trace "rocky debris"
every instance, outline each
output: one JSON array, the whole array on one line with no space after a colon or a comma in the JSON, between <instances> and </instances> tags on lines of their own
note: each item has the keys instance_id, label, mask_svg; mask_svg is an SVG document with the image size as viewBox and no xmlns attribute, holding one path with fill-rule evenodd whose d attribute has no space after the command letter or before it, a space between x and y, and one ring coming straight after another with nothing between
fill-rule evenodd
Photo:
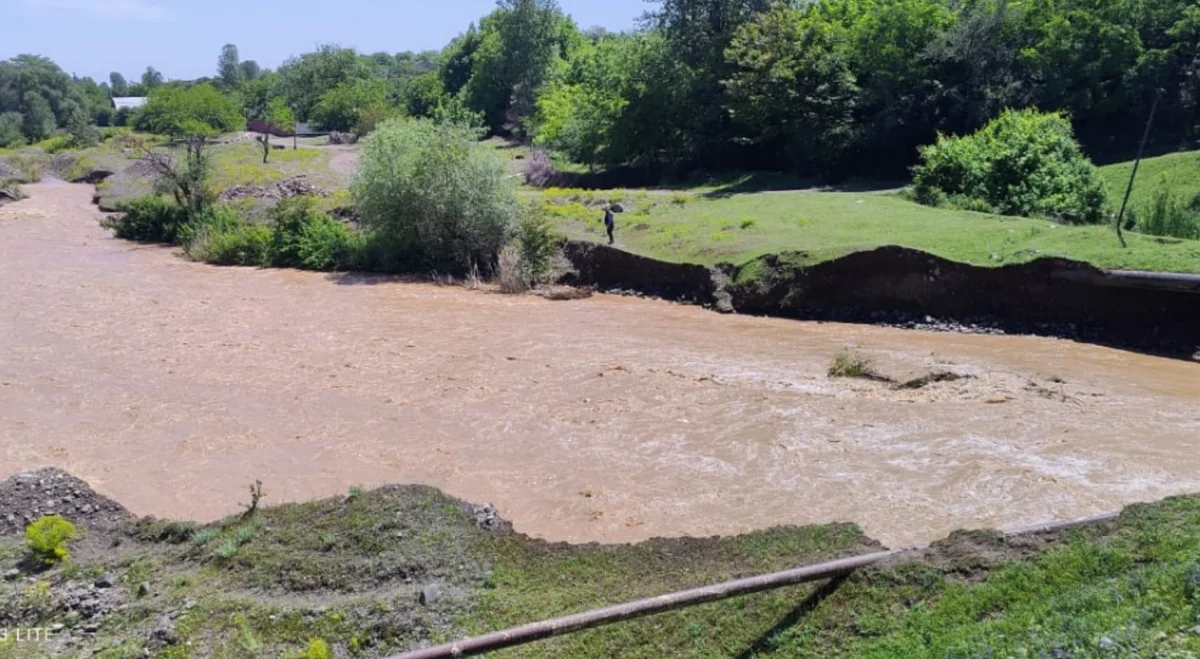
<instances>
[{"instance_id":1,"label":"rocky debris","mask_svg":"<svg viewBox=\"0 0 1200 659\"><path fill-rule=\"evenodd\" d=\"M149 595L151 591L150 583L146 582L142 582L138 585L137 592L137 597L145 597Z\"/></svg>"},{"instance_id":2,"label":"rocky debris","mask_svg":"<svg viewBox=\"0 0 1200 659\"><path fill-rule=\"evenodd\" d=\"M442 585L438 583L434 583L423 588L418 598L419 603L424 606L428 606L441 599L444 594L444 590Z\"/></svg>"},{"instance_id":3,"label":"rocky debris","mask_svg":"<svg viewBox=\"0 0 1200 659\"><path fill-rule=\"evenodd\" d=\"M471 506L471 513L478 528L489 531L506 531L511 530L511 523L501 517L498 510L492 504L475 504Z\"/></svg>"},{"instance_id":4,"label":"rocky debris","mask_svg":"<svg viewBox=\"0 0 1200 659\"><path fill-rule=\"evenodd\" d=\"M0 180L7 179L15 179L20 177L20 172L9 164L9 163L0 159Z\"/></svg>"},{"instance_id":5,"label":"rocky debris","mask_svg":"<svg viewBox=\"0 0 1200 659\"><path fill-rule=\"evenodd\" d=\"M297 196L312 196L327 197L331 194L309 181L305 175L298 175L277 182L260 185L238 185L225 190L218 197L218 201L223 203L248 198L276 201Z\"/></svg>"},{"instance_id":6,"label":"rocky debris","mask_svg":"<svg viewBox=\"0 0 1200 659\"><path fill-rule=\"evenodd\" d=\"M162 615L150 635L150 642L160 648L162 647L177 644L180 640L179 635L171 618L169 615Z\"/></svg>"},{"instance_id":7,"label":"rocky debris","mask_svg":"<svg viewBox=\"0 0 1200 659\"><path fill-rule=\"evenodd\" d=\"M98 588L104 589L111 588L116 584L116 578L110 573L103 573L93 584Z\"/></svg>"},{"instance_id":8,"label":"rocky debris","mask_svg":"<svg viewBox=\"0 0 1200 659\"><path fill-rule=\"evenodd\" d=\"M45 515L58 514L77 524L81 523L87 526L109 528L132 519L130 513L119 504L94 492L86 483L58 469L47 468L36 471L15 475L0 482L0 535L21 534L28 524Z\"/></svg>"},{"instance_id":9,"label":"rocky debris","mask_svg":"<svg viewBox=\"0 0 1200 659\"><path fill-rule=\"evenodd\" d=\"M159 178L159 170L148 160L144 158L138 160L125 169L122 173L123 178L153 180Z\"/></svg>"},{"instance_id":10,"label":"rocky debris","mask_svg":"<svg viewBox=\"0 0 1200 659\"><path fill-rule=\"evenodd\" d=\"M333 131L328 136L328 144L333 145L349 145L356 144L359 138L356 134Z\"/></svg>"}]
</instances>

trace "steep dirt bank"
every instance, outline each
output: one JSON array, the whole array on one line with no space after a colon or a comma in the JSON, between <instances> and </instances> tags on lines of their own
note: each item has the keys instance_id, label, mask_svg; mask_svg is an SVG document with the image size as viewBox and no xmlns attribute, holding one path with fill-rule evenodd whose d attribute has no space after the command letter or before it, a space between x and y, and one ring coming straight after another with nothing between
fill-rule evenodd
<instances>
[{"instance_id":1,"label":"steep dirt bank","mask_svg":"<svg viewBox=\"0 0 1200 659\"><path fill-rule=\"evenodd\" d=\"M79 538L69 543L71 563L46 570L29 560L19 530L0 527L0 629L42 630L37 638L0 645L0 657L104 656L109 657L297 657L315 641L331 649L328 656L374 658L451 639L691 587L876 551L882 546L851 525L783 527L727 538L656 539L635 545L556 545L513 533L490 506L468 504L422 486L393 486L302 504L267 507L209 525L136 518L74 477L56 470L43 470L0 481L0 519L50 507L76 525ZM727 600L525 646L500 655L518 657L892 657L986 656L988 649L1003 649L1003 656L1185 656L1197 646L1188 622L1196 573L1176 561L1199 544L1200 498L1183 497L1128 509L1115 521L1058 531L1010 535L989 531L961 532L833 583L800 586ZM1029 621L1030 608L1044 604L1061 609ZM1127 610L1142 612L1137 625L1127 626Z\"/></svg>"},{"instance_id":2,"label":"steep dirt bank","mask_svg":"<svg viewBox=\"0 0 1200 659\"><path fill-rule=\"evenodd\" d=\"M1060 337L1191 356L1200 346L1200 290L1157 290L1116 280L1090 265L1061 259L1044 258L1023 264L989 268L953 262L919 251L898 247L883 247L808 266L798 254L767 255L742 266L722 266L712 271L696 265L667 263L591 243L568 241L564 251L578 272L575 282L617 291L628 290L670 299L716 306L741 313L809 320L925 325L953 324L1018 333Z\"/></svg>"}]
</instances>

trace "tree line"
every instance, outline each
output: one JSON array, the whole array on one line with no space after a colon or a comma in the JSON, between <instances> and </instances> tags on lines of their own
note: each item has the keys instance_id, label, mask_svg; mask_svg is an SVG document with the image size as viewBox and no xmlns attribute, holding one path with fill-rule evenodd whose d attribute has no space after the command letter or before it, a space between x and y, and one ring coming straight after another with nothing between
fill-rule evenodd
<instances>
[{"instance_id":1,"label":"tree line","mask_svg":"<svg viewBox=\"0 0 1200 659\"><path fill-rule=\"evenodd\" d=\"M213 78L167 85L152 67L133 85L114 72L107 84L68 76L46 59L23 55L0 66L0 129L20 119L22 138L33 141L68 123L77 106L100 126L106 121L107 95L141 95L166 86L212 85L248 118L264 118L273 102L286 105L295 118L332 130L366 132L390 116L453 118L558 151L575 161L596 168L634 166L665 172L704 168L757 168L831 177L902 173L939 134L973 133L1010 107L1064 112L1091 156L1124 155L1135 144L1156 93L1162 97L1154 141L1173 146L1195 136L1200 102L1200 6L1189 0L667 0L655 1L636 29L621 33L579 28L554 0L500 0L493 10L437 52L364 54L332 44L286 60L275 72L239 58L236 45L223 48Z\"/></svg>"}]
</instances>

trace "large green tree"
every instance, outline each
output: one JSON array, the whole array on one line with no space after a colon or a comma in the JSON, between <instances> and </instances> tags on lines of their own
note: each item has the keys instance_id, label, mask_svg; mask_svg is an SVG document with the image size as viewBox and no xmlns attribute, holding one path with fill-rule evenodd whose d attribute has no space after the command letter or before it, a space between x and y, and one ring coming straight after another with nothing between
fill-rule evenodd
<instances>
[{"instance_id":1,"label":"large green tree","mask_svg":"<svg viewBox=\"0 0 1200 659\"><path fill-rule=\"evenodd\" d=\"M581 43L581 38L573 22L563 14L555 0L499 0L499 7L482 21L478 46L471 55L471 75L462 91L468 107L483 114L492 129L524 134L526 119L533 113L537 97L557 63L566 57L573 44Z\"/></svg>"},{"instance_id":2,"label":"large green tree","mask_svg":"<svg viewBox=\"0 0 1200 659\"><path fill-rule=\"evenodd\" d=\"M313 52L290 58L278 69L278 92L287 99L289 107L293 108L299 121L309 121L312 113L324 94L346 83L370 79L370 70L360 59L355 50L332 45L323 45Z\"/></svg>"},{"instance_id":3,"label":"large green tree","mask_svg":"<svg viewBox=\"0 0 1200 659\"><path fill-rule=\"evenodd\" d=\"M858 133L854 113L860 92L855 76L850 68L850 42L845 28L780 3L741 27L727 51L728 60L736 67L725 84L730 113L747 131L748 139L772 152L782 153L791 167L809 173L825 173L838 166L857 143Z\"/></svg>"},{"instance_id":4,"label":"large green tree","mask_svg":"<svg viewBox=\"0 0 1200 659\"><path fill-rule=\"evenodd\" d=\"M237 46L233 44L226 44L222 49L218 59L217 73L220 81L224 89L231 90L238 88L243 79L241 67L241 62Z\"/></svg>"},{"instance_id":5,"label":"large green tree","mask_svg":"<svg viewBox=\"0 0 1200 659\"><path fill-rule=\"evenodd\" d=\"M234 100L208 84L187 87L173 83L156 89L151 95L147 104L138 116L137 129L170 136L177 139L188 138L205 138L224 132L239 130L244 126L244 120L239 107Z\"/></svg>"}]
</instances>

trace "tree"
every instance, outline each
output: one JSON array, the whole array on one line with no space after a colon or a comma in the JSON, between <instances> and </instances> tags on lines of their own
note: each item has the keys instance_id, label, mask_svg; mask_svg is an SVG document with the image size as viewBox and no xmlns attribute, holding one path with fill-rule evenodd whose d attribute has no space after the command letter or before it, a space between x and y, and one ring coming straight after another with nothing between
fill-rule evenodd
<instances>
[{"instance_id":1,"label":"tree","mask_svg":"<svg viewBox=\"0 0 1200 659\"><path fill-rule=\"evenodd\" d=\"M565 55L572 41L583 42L575 26L562 12L555 0L499 0L499 8L481 22L479 46L471 57L471 76L463 90L464 98L471 109L484 113L489 125L494 130L506 130L520 134L526 133L525 120L533 113L537 95L549 77L554 64Z\"/></svg>"},{"instance_id":2,"label":"tree","mask_svg":"<svg viewBox=\"0 0 1200 659\"><path fill-rule=\"evenodd\" d=\"M780 4L746 24L736 34L727 52L728 60L737 67L725 84L731 116L750 129L750 141L785 153L793 168L809 173L827 172L838 165L857 140L854 112L859 92L855 77L849 67L849 46L844 30L830 23L807 16L802 11Z\"/></svg>"},{"instance_id":3,"label":"tree","mask_svg":"<svg viewBox=\"0 0 1200 659\"><path fill-rule=\"evenodd\" d=\"M66 111L66 128L72 139L72 145L78 148L87 148L99 143L101 135L99 130L91 123L91 119L87 111L82 106L70 101Z\"/></svg>"},{"instance_id":4,"label":"tree","mask_svg":"<svg viewBox=\"0 0 1200 659\"><path fill-rule=\"evenodd\" d=\"M220 133L238 130L244 126L244 120L237 104L230 98L208 84L187 88L177 84L170 84L154 90L138 117L137 126L140 130L171 136L175 139L202 140Z\"/></svg>"},{"instance_id":5,"label":"tree","mask_svg":"<svg viewBox=\"0 0 1200 659\"><path fill-rule=\"evenodd\" d=\"M271 129L275 128L290 132L295 130L295 122L294 115L282 97L275 97L267 104L264 117L268 125L267 130L261 137L264 152L263 163L268 163L271 147L270 143Z\"/></svg>"},{"instance_id":6,"label":"tree","mask_svg":"<svg viewBox=\"0 0 1200 659\"><path fill-rule=\"evenodd\" d=\"M144 89L144 93L148 94L155 89L164 84L164 78L162 74L153 67L147 67L141 78L141 84Z\"/></svg>"},{"instance_id":7,"label":"tree","mask_svg":"<svg viewBox=\"0 0 1200 659\"><path fill-rule=\"evenodd\" d=\"M369 108L385 108L389 107L388 96L388 87L385 81L378 79L357 80L344 83L328 91L322 95L318 103L310 113L310 118L324 130L347 132L354 130L362 113Z\"/></svg>"},{"instance_id":8,"label":"tree","mask_svg":"<svg viewBox=\"0 0 1200 659\"><path fill-rule=\"evenodd\" d=\"M354 50L331 45L322 45L317 51L288 59L278 70L279 82L279 93L284 96L300 122L312 119L311 114L325 93L345 83L368 79L370 70L362 63Z\"/></svg>"},{"instance_id":9,"label":"tree","mask_svg":"<svg viewBox=\"0 0 1200 659\"><path fill-rule=\"evenodd\" d=\"M24 116L25 137L32 141L37 141L51 134L65 119L64 104L70 98L79 102L78 94L73 94L72 79L48 58L32 55L19 55L9 60L0 62L0 112L21 112ZM31 102L37 107L30 107Z\"/></svg>"},{"instance_id":10,"label":"tree","mask_svg":"<svg viewBox=\"0 0 1200 659\"><path fill-rule=\"evenodd\" d=\"M263 71L258 63L254 60L245 60L240 62L239 69L240 77L243 82L253 81L262 75Z\"/></svg>"},{"instance_id":11,"label":"tree","mask_svg":"<svg viewBox=\"0 0 1200 659\"><path fill-rule=\"evenodd\" d=\"M393 245L404 246L413 253L396 255L394 259L419 258L421 266L466 271L476 264L486 267L494 263L500 250L508 240L518 207L515 191L507 181L505 163L478 142L478 132L459 125L422 120L398 119L386 122L364 141L358 169L350 189L365 228Z\"/></svg>"},{"instance_id":12,"label":"tree","mask_svg":"<svg viewBox=\"0 0 1200 659\"><path fill-rule=\"evenodd\" d=\"M124 76L118 72L112 72L109 77L110 81L110 86L111 92L114 97L124 97L128 95L128 84Z\"/></svg>"},{"instance_id":13,"label":"tree","mask_svg":"<svg viewBox=\"0 0 1200 659\"><path fill-rule=\"evenodd\" d=\"M55 130L55 120L50 104L42 95L35 91L28 91L23 98L25 108L23 130L25 137L31 142L36 142L48 138Z\"/></svg>"},{"instance_id":14,"label":"tree","mask_svg":"<svg viewBox=\"0 0 1200 659\"><path fill-rule=\"evenodd\" d=\"M239 92L243 108L243 114L247 117L256 118L265 116L267 106L271 99L281 95L279 79L276 73L269 71L256 78L247 79L243 84Z\"/></svg>"},{"instance_id":15,"label":"tree","mask_svg":"<svg viewBox=\"0 0 1200 659\"><path fill-rule=\"evenodd\" d=\"M8 148L22 146L25 142L23 131L24 116L18 112L5 112L0 114L0 148Z\"/></svg>"},{"instance_id":16,"label":"tree","mask_svg":"<svg viewBox=\"0 0 1200 659\"><path fill-rule=\"evenodd\" d=\"M242 75L241 64L237 46L233 44L226 44L222 49L218 61L218 75L223 86L228 90L233 90L237 88L242 80Z\"/></svg>"}]
</instances>

